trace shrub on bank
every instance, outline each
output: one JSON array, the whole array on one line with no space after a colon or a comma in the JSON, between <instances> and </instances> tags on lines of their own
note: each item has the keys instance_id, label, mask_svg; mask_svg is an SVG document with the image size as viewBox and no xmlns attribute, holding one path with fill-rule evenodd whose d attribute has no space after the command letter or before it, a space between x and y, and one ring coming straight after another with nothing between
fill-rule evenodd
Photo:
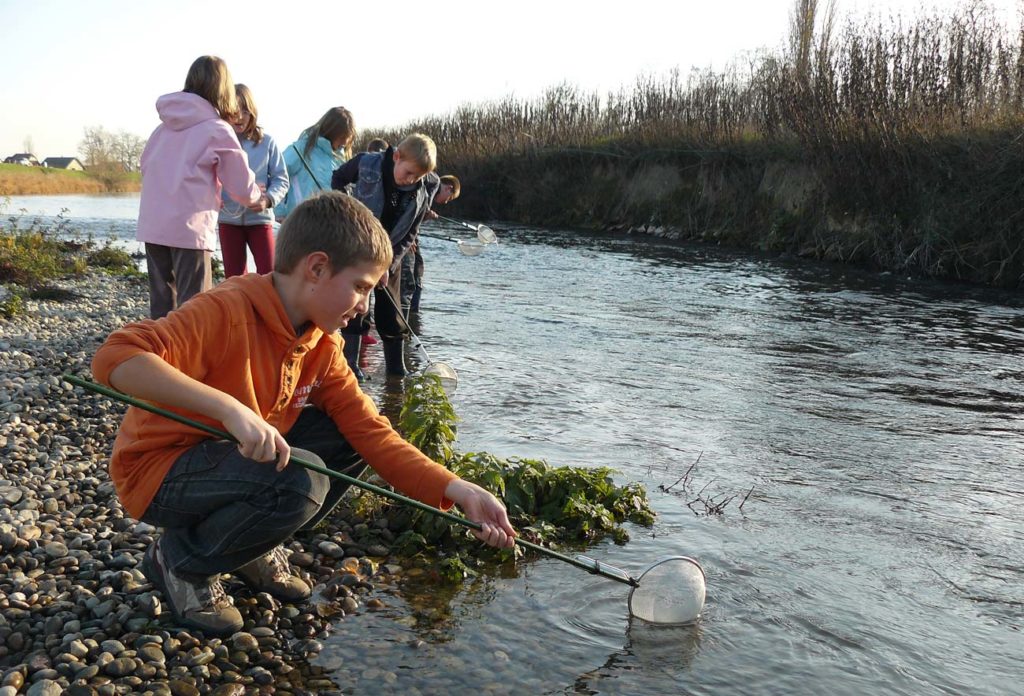
<instances>
[{"instance_id":1,"label":"shrub on bank","mask_svg":"<svg viewBox=\"0 0 1024 696\"><path fill-rule=\"evenodd\" d=\"M74 239L69 220L61 213L53 224L34 218L23 228L23 219L12 216L0 225L0 287L4 288L0 296L0 316L9 317L19 314L24 309L23 298L62 300L68 294L50 286L53 281L71 276L81 276L90 269L119 274L139 274L136 263L127 252L114 246L110 239L101 245L90 239L82 241Z\"/></svg>"},{"instance_id":2,"label":"shrub on bank","mask_svg":"<svg viewBox=\"0 0 1024 696\"><path fill-rule=\"evenodd\" d=\"M46 283L60 277L84 271L84 261L70 253L68 244L59 240L57 235L66 230L66 218L60 218L54 229L46 229L39 220L34 220L28 228L19 228L12 217L9 227L0 228L0 283L11 284L25 288L29 295Z\"/></svg>"},{"instance_id":3,"label":"shrub on bank","mask_svg":"<svg viewBox=\"0 0 1024 696\"><path fill-rule=\"evenodd\" d=\"M130 253L123 249L114 246L109 242L103 246L87 253L86 260L88 267L98 269L108 273L120 275L140 273L137 263Z\"/></svg>"},{"instance_id":4,"label":"shrub on bank","mask_svg":"<svg viewBox=\"0 0 1024 696\"><path fill-rule=\"evenodd\" d=\"M442 170L457 173L477 162L560 150L630 156L635 150L700 153L704 150L761 142L769 149L797 145L804 154L820 157L844 167L870 165L845 157L835 162L838 148L862 141L883 148L898 147L907 136L925 140L952 134L982 134L1024 124L1024 32L1001 25L991 9L973 2L950 14L925 14L909 20L898 18L836 28L836 18L820 11L817 0L797 0L800 18L793 23L788 50L756 54L722 72L695 70L685 77L677 70L663 77L639 76L633 86L603 95L565 84L550 88L536 100L509 96L496 101L462 106L449 114L428 116L395 129L364 132L364 141L379 136L394 142L411 129L429 133L438 143Z\"/></svg>"}]
</instances>

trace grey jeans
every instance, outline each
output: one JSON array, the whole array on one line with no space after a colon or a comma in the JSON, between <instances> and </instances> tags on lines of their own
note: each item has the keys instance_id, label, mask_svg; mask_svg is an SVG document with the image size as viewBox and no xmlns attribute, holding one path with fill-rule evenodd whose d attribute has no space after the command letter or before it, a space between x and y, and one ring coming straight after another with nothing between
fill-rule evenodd
<instances>
[{"instance_id":1,"label":"grey jeans","mask_svg":"<svg viewBox=\"0 0 1024 696\"><path fill-rule=\"evenodd\" d=\"M290 537L296 530L312 528L330 513L349 487L348 483L291 463L279 473L272 462L257 462L242 456L234 443L221 440L206 440L190 449L177 459L142 518L144 522L165 528L160 544L165 563L179 576L198 578L233 571L264 554ZM329 416L316 408L306 407L286 437L295 455L351 476L358 476L367 465L342 436Z\"/></svg>"},{"instance_id":2,"label":"grey jeans","mask_svg":"<svg viewBox=\"0 0 1024 696\"><path fill-rule=\"evenodd\" d=\"M157 244L145 243L150 292L150 318L159 319L195 295L213 288L212 277L211 252L202 250L177 248Z\"/></svg>"}]
</instances>

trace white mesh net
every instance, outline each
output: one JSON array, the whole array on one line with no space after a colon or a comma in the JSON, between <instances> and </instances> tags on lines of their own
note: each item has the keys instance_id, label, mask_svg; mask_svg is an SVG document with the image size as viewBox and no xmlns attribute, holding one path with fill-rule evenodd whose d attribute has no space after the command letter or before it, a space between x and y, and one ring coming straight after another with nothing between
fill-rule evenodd
<instances>
[{"instance_id":1,"label":"white mesh net","mask_svg":"<svg viewBox=\"0 0 1024 696\"><path fill-rule=\"evenodd\" d=\"M459 240L458 245L459 250L463 255L472 256L476 256L482 253L486 248L484 244L471 240Z\"/></svg>"},{"instance_id":2,"label":"white mesh net","mask_svg":"<svg viewBox=\"0 0 1024 696\"><path fill-rule=\"evenodd\" d=\"M681 624L691 622L698 618L703 607L706 593L705 575L700 565L692 558L680 556L663 559L647 569L639 579L639 585L631 590L629 597L629 609L632 616L651 623L668 624Z\"/></svg>"},{"instance_id":3,"label":"white mesh net","mask_svg":"<svg viewBox=\"0 0 1024 696\"><path fill-rule=\"evenodd\" d=\"M477 228L477 237L482 243L487 244L495 243L497 239L496 233L490 228L485 225L479 225Z\"/></svg>"},{"instance_id":4,"label":"white mesh net","mask_svg":"<svg viewBox=\"0 0 1024 696\"><path fill-rule=\"evenodd\" d=\"M424 374L437 376L440 380L442 388L449 394L456 390L458 383L458 374L452 367L445 363L439 362L435 362L427 366L423 371Z\"/></svg>"}]
</instances>

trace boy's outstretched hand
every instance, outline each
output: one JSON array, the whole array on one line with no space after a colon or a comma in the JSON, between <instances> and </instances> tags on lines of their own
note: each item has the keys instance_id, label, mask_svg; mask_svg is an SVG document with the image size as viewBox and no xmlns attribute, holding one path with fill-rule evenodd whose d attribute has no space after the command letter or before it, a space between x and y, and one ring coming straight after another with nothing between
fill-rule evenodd
<instances>
[{"instance_id":1,"label":"boy's outstretched hand","mask_svg":"<svg viewBox=\"0 0 1024 696\"><path fill-rule=\"evenodd\" d=\"M445 496L456 504L465 514L467 518L481 525L481 530L473 530L473 534L479 539L492 546L509 548L513 546L516 533L509 522L505 507L489 492L477 485L461 479L455 479L446 487Z\"/></svg>"}]
</instances>

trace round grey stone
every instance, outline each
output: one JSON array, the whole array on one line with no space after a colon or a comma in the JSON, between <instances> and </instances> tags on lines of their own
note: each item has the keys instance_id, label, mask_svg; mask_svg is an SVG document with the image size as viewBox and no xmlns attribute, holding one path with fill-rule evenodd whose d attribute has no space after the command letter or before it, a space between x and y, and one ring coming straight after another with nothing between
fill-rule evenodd
<instances>
[{"instance_id":1,"label":"round grey stone","mask_svg":"<svg viewBox=\"0 0 1024 696\"><path fill-rule=\"evenodd\" d=\"M131 658L117 658L105 666L104 671L107 675L117 678L126 676L133 673L136 667L135 660Z\"/></svg>"},{"instance_id":2,"label":"round grey stone","mask_svg":"<svg viewBox=\"0 0 1024 696\"><path fill-rule=\"evenodd\" d=\"M50 679L43 679L33 684L26 692L27 696L61 696L63 689L59 683Z\"/></svg>"}]
</instances>

